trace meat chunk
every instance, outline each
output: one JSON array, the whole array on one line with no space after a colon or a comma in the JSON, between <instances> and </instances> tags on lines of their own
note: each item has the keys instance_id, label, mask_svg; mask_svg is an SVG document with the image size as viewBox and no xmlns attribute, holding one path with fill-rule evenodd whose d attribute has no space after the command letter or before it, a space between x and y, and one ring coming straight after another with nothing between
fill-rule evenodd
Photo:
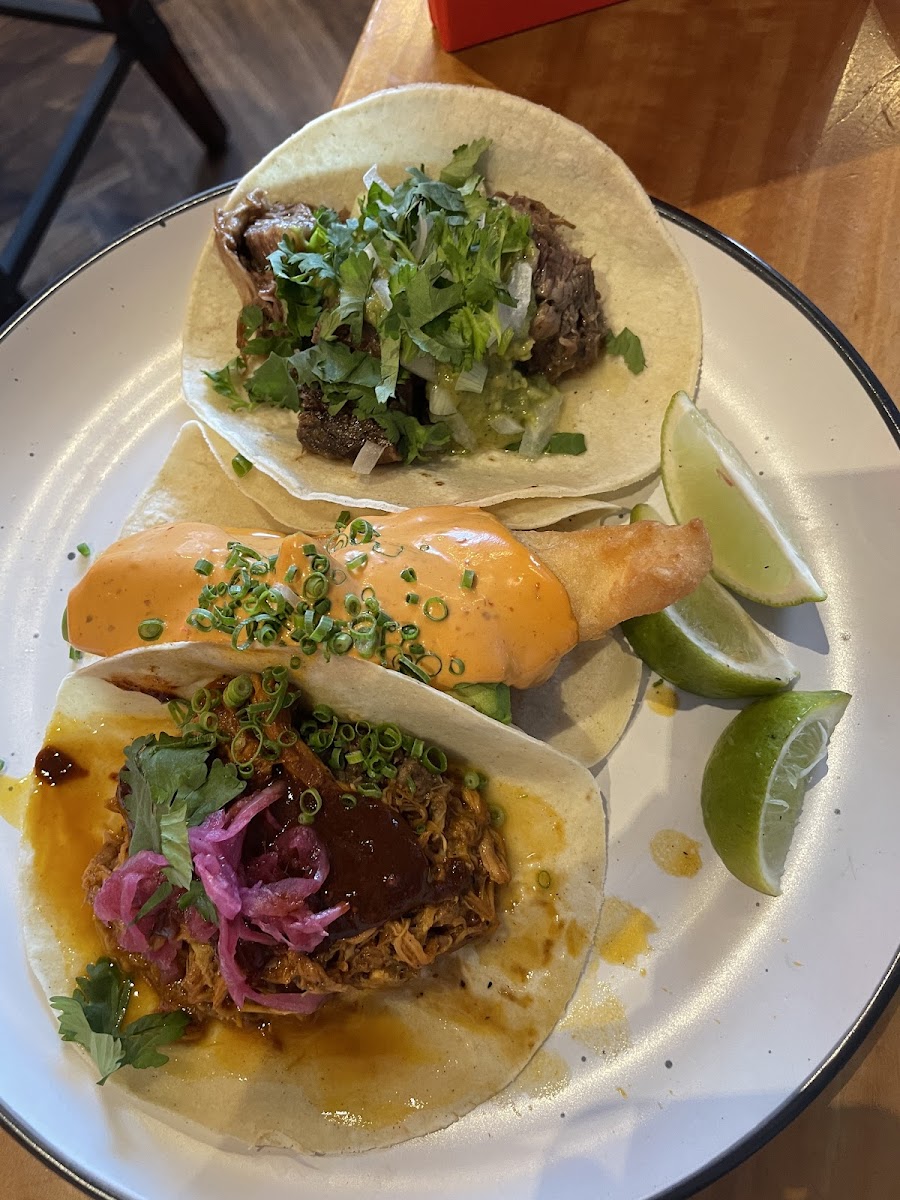
<instances>
[{"instance_id":1,"label":"meat chunk","mask_svg":"<svg viewBox=\"0 0 900 1200\"><path fill-rule=\"evenodd\" d=\"M316 221L313 209L301 202L289 205L269 201L264 191L254 190L235 208L216 211L214 225L215 241L221 257L242 300L242 306L259 305L267 322L282 320L281 304L275 293L275 279L267 259L290 230L299 230L305 234L310 234ZM239 321L237 345L242 346L242 330Z\"/></svg>"},{"instance_id":2,"label":"meat chunk","mask_svg":"<svg viewBox=\"0 0 900 1200\"><path fill-rule=\"evenodd\" d=\"M532 236L538 255L534 270L533 281L536 309L530 331L534 344L532 355L521 367L527 373L540 373L553 383L569 372L582 370L590 366L599 358L608 329L596 288L590 260L570 246L559 229L569 224L540 202L521 195L501 196L516 210L529 216L532 223Z\"/></svg>"},{"instance_id":3,"label":"meat chunk","mask_svg":"<svg viewBox=\"0 0 900 1200\"><path fill-rule=\"evenodd\" d=\"M334 459L354 460L367 440L385 446L378 465L399 462L402 458L379 424L372 419L362 421L356 417L348 405L333 417L323 402L320 389L314 385L300 385L301 408L298 417L297 438L308 452Z\"/></svg>"}]
</instances>

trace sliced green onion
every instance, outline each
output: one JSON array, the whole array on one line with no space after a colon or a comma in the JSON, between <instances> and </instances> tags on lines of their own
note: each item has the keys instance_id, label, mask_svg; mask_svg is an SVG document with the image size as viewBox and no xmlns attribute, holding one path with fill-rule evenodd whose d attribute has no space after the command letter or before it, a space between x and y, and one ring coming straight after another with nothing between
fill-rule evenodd
<instances>
[{"instance_id":1,"label":"sliced green onion","mask_svg":"<svg viewBox=\"0 0 900 1200\"><path fill-rule=\"evenodd\" d=\"M366 784L359 787L359 794L368 798L380 799L382 795L382 789L376 785L370 784Z\"/></svg>"},{"instance_id":2,"label":"sliced green onion","mask_svg":"<svg viewBox=\"0 0 900 1200\"><path fill-rule=\"evenodd\" d=\"M290 660L290 668L295 671L301 668L301 660L299 656L293 655Z\"/></svg>"},{"instance_id":3,"label":"sliced green onion","mask_svg":"<svg viewBox=\"0 0 900 1200\"><path fill-rule=\"evenodd\" d=\"M188 723L192 712L190 704L184 700L179 698L175 698L167 704L169 713L174 723L180 727Z\"/></svg>"},{"instance_id":4,"label":"sliced green onion","mask_svg":"<svg viewBox=\"0 0 900 1200\"><path fill-rule=\"evenodd\" d=\"M316 545L312 543L306 543L301 548L303 554L308 557L314 556L318 553L318 549Z\"/></svg>"},{"instance_id":5,"label":"sliced green onion","mask_svg":"<svg viewBox=\"0 0 900 1200\"><path fill-rule=\"evenodd\" d=\"M213 570L213 565L211 561L202 557L196 561L194 565L194 571L203 576L209 576Z\"/></svg>"},{"instance_id":6,"label":"sliced green onion","mask_svg":"<svg viewBox=\"0 0 900 1200\"><path fill-rule=\"evenodd\" d=\"M431 620L436 622L443 621L449 614L449 609L445 601L441 597L433 596L426 600L423 606L423 611L426 617Z\"/></svg>"},{"instance_id":7,"label":"sliced green onion","mask_svg":"<svg viewBox=\"0 0 900 1200\"><path fill-rule=\"evenodd\" d=\"M348 793L343 793L341 796L341 801L346 809L351 810L357 806L357 799L355 795Z\"/></svg>"},{"instance_id":8,"label":"sliced green onion","mask_svg":"<svg viewBox=\"0 0 900 1200\"><path fill-rule=\"evenodd\" d=\"M491 805L488 810L492 826L499 829L503 826L506 820L506 812L501 806Z\"/></svg>"},{"instance_id":9,"label":"sliced green onion","mask_svg":"<svg viewBox=\"0 0 900 1200\"><path fill-rule=\"evenodd\" d=\"M353 646L353 636L344 630L334 634L329 644L329 648L336 654L341 655L347 653Z\"/></svg>"},{"instance_id":10,"label":"sliced green onion","mask_svg":"<svg viewBox=\"0 0 900 1200\"><path fill-rule=\"evenodd\" d=\"M253 685L251 677L245 673L231 679L225 689L223 696L223 702L228 708L233 710L239 708L249 699L253 692Z\"/></svg>"},{"instance_id":11,"label":"sliced green onion","mask_svg":"<svg viewBox=\"0 0 900 1200\"><path fill-rule=\"evenodd\" d=\"M357 616L362 610L362 603L358 597L352 593L347 593L344 598L344 606L348 616L352 618Z\"/></svg>"},{"instance_id":12,"label":"sliced green onion","mask_svg":"<svg viewBox=\"0 0 900 1200\"><path fill-rule=\"evenodd\" d=\"M69 646L69 657L71 661L79 661L83 656L82 652L73 646Z\"/></svg>"},{"instance_id":13,"label":"sliced green onion","mask_svg":"<svg viewBox=\"0 0 900 1200\"><path fill-rule=\"evenodd\" d=\"M448 664L450 673L457 676L462 675L465 671L465 661L457 657L452 657Z\"/></svg>"},{"instance_id":14,"label":"sliced green onion","mask_svg":"<svg viewBox=\"0 0 900 1200\"><path fill-rule=\"evenodd\" d=\"M464 788L472 789L478 789L482 786L483 780L478 772L470 770L465 773L463 779Z\"/></svg>"},{"instance_id":15,"label":"sliced green onion","mask_svg":"<svg viewBox=\"0 0 900 1200\"><path fill-rule=\"evenodd\" d=\"M291 563L285 573L285 583L289 584L293 581L297 574L299 569L297 563Z\"/></svg>"},{"instance_id":16,"label":"sliced green onion","mask_svg":"<svg viewBox=\"0 0 900 1200\"><path fill-rule=\"evenodd\" d=\"M467 569L463 572L460 583L460 586L465 589L471 589L475 586L476 576L474 570Z\"/></svg>"},{"instance_id":17,"label":"sliced green onion","mask_svg":"<svg viewBox=\"0 0 900 1200\"><path fill-rule=\"evenodd\" d=\"M86 558L91 556L91 548L87 543L83 542L77 545L76 549L79 555Z\"/></svg>"},{"instance_id":18,"label":"sliced green onion","mask_svg":"<svg viewBox=\"0 0 900 1200\"><path fill-rule=\"evenodd\" d=\"M346 760L348 765L355 765L365 761L365 755L359 750L354 750L347 753Z\"/></svg>"},{"instance_id":19,"label":"sliced green onion","mask_svg":"<svg viewBox=\"0 0 900 1200\"><path fill-rule=\"evenodd\" d=\"M63 639L68 642L69 638L68 633L68 620L67 607L64 607L61 622L61 630Z\"/></svg>"},{"instance_id":20,"label":"sliced green onion","mask_svg":"<svg viewBox=\"0 0 900 1200\"><path fill-rule=\"evenodd\" d=\"M311 715L313 719L323 724L331 722L334 716L333 710L328 705L317 705L312 711Z\"/></svg>"},{"instance_id":21,"label":"sliced green onion","mask_svg":"<svg viewBox=\"0 0 900 1200\"><path fill-rule=\"evenodd\" d=\"M409 583L416 582L417 578L415 570L410 567L408 567L401 571L400 576L402 580Z\"/></svg>"},{"instance_id":22,"label":"sliced green onion","mask_svg":"<svg viewBox=\"0 0 900 1200\"><path fill-rule=\"evenodd\" d=\"M351 514L349 510L344 509L338 516L335 523L335 530L342 530L350 520Z\"/></svg>"},{"instance_id":23,"label":"sliced green onion","mask_svg":"<svg viewBox=\"0 0 900 1200\"><path fill-rule=\"evenodd\" d=\"M354 570L365 566L368 560L368 553L361 553L349 559L346 563L348 570Z\"/></svg>"},{"instance_id":24,"label":"sliced green onion","mask_svg":"<svg viewBox=\"0 0 900 1200\"><path fill-rule=\"evenodd\" d=\"M402 625L400 629L401 636L404 641L411 641L418 637L420 632L419 627L413 623Z\"/></svg>"},{"instance_id":25,"label":"sliced green onion","mask_svg":"<svg viewBox=\"0 0 900 1200\"><path fill-rule=\"evenodd\" d=\"M299 801L300 812L314 817L322 808L322 797L320 792L314 786L306 789L300 794Z\"/></svg>"},{"instance_id":26,"label":"sliced green onion","mask_svg":"<svg viewBox=\"0 0 900 1200\"><path fill-rule=\"evenodd\" d=\"M142 640L149 641L153 641L159 638L165 629L165 622L157 618L153 618L142 621L139 625L137 632Z\"/></svg>"},{"instance_id":27,"label":"sliced green onion","mask_svg":"<svg viewBox=\"0 0 900 1200\"><path fill-rule=\"evenodd\" d=\"M545 870L541 870L537 876L537 881L539 886L544 889L549 889L552 882L551 874Z\"/></svg>"},{"instance_id":28,"label":"sliced green onion","mask_svg":"<svg viewBox=\"0 0 900 1200\"><path fill-rule=\"evenodd\" d=\"M233 457L231 464L233 470L239 478L245 476L253 467L253 463L249 461L246 457L239 453Z\"/></svg>"},{"instance_id":29,"label":"sliced green onion","mask_svg":"<svg viewBox=\"0 0 900 1200\"><path fill-rule=\"evenodd\" d=\"M366 543L371 542L376 535L374 527L370 522L363 518L356 518L349 524L348 535L351 544Z\"/></svg>"},{"instance_id":30,"label":"sliced green onion","mask_svg":"<svg viewBox=\"0 0 900 1200\"><path fill-rule=\"evenodd\" d=\"M379 727L377 734L377 739L379 748L385 751L393 752L400 748L402 744L402 734L398 727L394 725L389 724Z\"/></svg>"},{"instance_id":31,"label":"sliced green onion","mask_svg":"<svg viewBox=\"0 0 900 1200\"><path fill-rule=\"evenodd\" d=\"M407 604L411 604L413 605L418 604L419 600L419 594L414 592L407 593L405 598Z\"/></svg>"},{"instance_id":32,"label":"sliced green onion","mask_svg":"<svg viewBox=\"0 0 900 1200\"><path fill-rule=\"evenodd\" d=\"M327 592L329 587L329 582L327 578L324 574L317 572L313 572L304 580L302 589L304 597L311 600L318 600L323 598Z\"/></svg>"},{"instance_id":33,"label":"sliced green onion","mask_svg":"<svg viewBox=\"0 0 900 1200\"><path fill-rule=\"evenodd\" d=\"M413 743L410 749L410 756L416 759L421 759L425 749L425 744L422 739L416 738Z\"/></svg>"},{"instance_id":34,"label":"sliced green onion","mask_svg":"<svg viewBox=\"0 0 900 1200\"><path fill-rule=\"evenodd\" d=\"M447 769L447 758L445 753L437 747L432 746L428 746L425 750L422 756L422 762L426 769L435 774L441 774Z\"/></svg>"}]
</instances>

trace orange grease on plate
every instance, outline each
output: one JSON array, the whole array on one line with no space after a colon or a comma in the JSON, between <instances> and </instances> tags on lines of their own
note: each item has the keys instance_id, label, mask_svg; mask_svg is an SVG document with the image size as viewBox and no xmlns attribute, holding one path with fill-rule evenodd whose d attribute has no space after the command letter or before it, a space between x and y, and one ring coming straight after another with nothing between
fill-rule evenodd
<instances>
[{"instance_id":1,"label":"orange grease on plate","mask_svg":"<svg viewBox=\"0 0 900 1200\"><path fill-rule=\"evenodd\" d=\"M615 897L607 897L604 902L595 940L597 950L601 958L612 964L634 967L637 958L651 951L649 936L657 931L657 926L650 916L628 902Z\"/></svg>"},{"instance_id":2,"label":"orange grease on plate","mask_svg":"<svg viewBox=\"0 0 900 1200\"><path fill-rule=\"evenodd\" d=\"M677 877L694 877L699 871L702 865L699 849L699 842L674 829L663 829L654 836L650 844L651 856L658 867L667 874Z\"/></svg>"},{"instance_id":3,"label":"orange grease on plate","mask_svg":"<svg viewBox=\"0 0 900 1200\"><path fill-rule=\"evenodd\" d=\"M646 699L649 707L656 714L667 717L672 717L679 707L679 696L675 689L666 683L661 682L648 688L646 694Z\"/></svg>"}]
</instances>

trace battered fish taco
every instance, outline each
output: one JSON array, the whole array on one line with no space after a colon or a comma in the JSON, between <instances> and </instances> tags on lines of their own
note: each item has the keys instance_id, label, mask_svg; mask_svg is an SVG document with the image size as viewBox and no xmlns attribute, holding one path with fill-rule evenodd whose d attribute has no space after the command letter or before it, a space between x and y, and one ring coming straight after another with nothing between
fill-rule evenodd
<instances>
[{"instance_id":1,"label":"battered fish taco","mask_svg":"<svg viewBox=\"0 0 900 1200\"><path fill-rule=\"evenodd\" d=\"M183 645L140 650L93 664L67 678L36 767L36 782L26 817L22 885L26 943L33 968L59 1015L61 1035L88 1049L101 1082L123 1088L162 1117L176 1117L246 1142L330 1153L386 1146L444 1126L499 1093L520 1071L560 1018L580 976L599 914L605 863L605 818L595 782L575 761L418 683L349 657L332 664L272 651L248 658L227 648Z\"/></svg>"},{"instance_id":2,"label":"battered fish taco","mask_svg":"<svg viewBox=\"0 0 900 1200\"><path fill-rule=\"evenodd\" d=\"M276 149L241 181L219 214L195 276L184 336L184 393L200 419L294 496L392 510L441 502L484 506L521 498L583 496L627 486L657 469L659 428L668 397L677 389L695 390L701 351L700 312L691 273L636 180L617 156L579 126L522 99L482 89L420 85L377 94L317 119Z\"/></svg>"}]
</instances>

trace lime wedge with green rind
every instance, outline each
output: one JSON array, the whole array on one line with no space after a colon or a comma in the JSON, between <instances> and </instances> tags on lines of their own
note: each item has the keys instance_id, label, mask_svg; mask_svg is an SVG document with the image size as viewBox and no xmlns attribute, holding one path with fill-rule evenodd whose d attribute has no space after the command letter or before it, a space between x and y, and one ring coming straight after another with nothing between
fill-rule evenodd
<instances>
[{"instance_id":1,"label":"lime wedge with green rind","mask_svg":"<svg viewBox=\"0 0 900 1200\"><path fill-rule=\"evenodd\" d=\"M802 808L810 773L827 755L830 737L851 698L843 691L790 692L758 700L739 713L720 735L704 771L701 793L703 819L712 844L728 871L753 889L774 896L779 895L785 862Z\"/></svg>"},{"instance_id":2,"label":"lime wedge with green rind","mask_svg":"<svg viewBox=\"0 0 900 1200\"><path fill-rule=\"evenodd\" d=\"M708 575L690 595L659 612L628 619L622 623L623 632L637 655L654 671L673 684L690 693L711 698L732 698L770 694L785 689L798 677L799 672L779 651L733 597ZM631 511L631 522L662 519L648 504L639 504Z\"/></svg>"},{"instance_id":3,"label":"lime wedge with green rind","mask_svg":"<svg viewBox=\"0 0 900 1200\"><path fill-rule=\"evenodd\" d=\"M698 516L705 521L713 549L713 574L718 581L744 597L771 606L788 606L827 598L803 556L761 490L756 475L734 447L683 391L673 395L663 422L661 438L661 471L663 484L672 513L682 523Z\"/></svg>"}]
</instances>

